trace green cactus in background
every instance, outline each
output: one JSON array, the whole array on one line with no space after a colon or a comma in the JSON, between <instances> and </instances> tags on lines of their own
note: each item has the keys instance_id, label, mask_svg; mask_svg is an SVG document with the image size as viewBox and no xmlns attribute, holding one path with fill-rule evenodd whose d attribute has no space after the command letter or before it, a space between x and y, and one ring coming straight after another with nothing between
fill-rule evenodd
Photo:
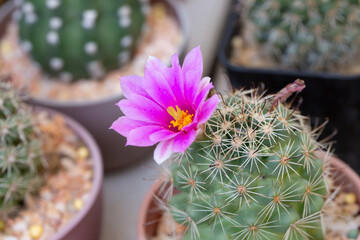
<instances>
[{"instance_id":1,"label":"green cactus in background","mask_svg":"<svg viewBox=\"0 0 360 240\"><path fill-rule=\"evenodd\" d=\"M146 5L137 0L35 0L19 0L20 8L16 14L19 19L19 34L22 48L29 53L38 64L49 76L56 77L64 81L72 81L84 78L97 79L103 77L106 72L120 67L130 59L141 35L145 19L144 13Z\"/></svg>"},{"instance_id":2,"label":"green cactus in background","mask_svg":"<svg viewBox=\"0 0 360 240\"><path fill-rule=\"evenodd\" d=\"M39 187L41 180L39 176L39 172L42 167L41 148L41 144L36 138L35 131L31 114L22 104L20 98L9 87L6 83L0 83L0 215L5 216L17 208L23 201L28 194L32 193Z\"/></svg>"},{"instance_id":3,"label":"green cactus in background","mask_svg":"<svg viewBox=\"0 0 360 240\"><path fill-rule=\"evenodd\" d=\"M334 70L334 67L340 69L353 61L355 57L358 57L358 46L360 42L360 3L356 0L256 0L248 0L244 2L245 10L242 18L245 23L245 28L252 29L243 34L250 34L255 41L262 46L266 54L272 58L281 68L287 68L303 70L320 71L325 71Z\"/></svg>"},{"instance_id":4,"label":"green cactus in background","mask_svg":"<svg viewBox=\"0 0 360 240\"><path fill-rule=\"evenodd\" d=\"M170 169L173 186L181 192L170 197L169 210L178 223L186 226L187 232L184 239L231 240L295 240L324 239L321 221L321 212L328 190L325 179L329 172L326 160L321 160L315 156L315 151L328 147L316 141L320 129L311 130L306 117L301 116L299 112L289 106L279 102L286 94L286 88L277 95L260 95L258 89L238 91L223 98L217 109L206 125L202 135L182 154L174 156Z\"/></svg>"}]
</instances>

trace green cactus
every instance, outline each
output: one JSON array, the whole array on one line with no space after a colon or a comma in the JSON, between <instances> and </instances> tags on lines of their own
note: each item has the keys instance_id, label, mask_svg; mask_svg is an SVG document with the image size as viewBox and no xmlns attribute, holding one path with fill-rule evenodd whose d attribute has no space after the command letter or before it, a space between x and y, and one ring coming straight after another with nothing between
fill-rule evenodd
<instances>
[{"instance_id":1,"label":"green cactus","mask_svg":"<svg viewBox=\"0 0 360 240\"><path fill-rule=\"evenodd\" d=\"M252 29L251 31L244 31L261 46L263 46L264 52L269 56L282 68L286 68L315 71L334 71L335 66L340 71L342 67L349 65L359 53L358 48L360 41L360 1L350 0L251 0L244 1L246 7L242 18L245 23L245 28Z\"/></svg>"},{"instance_id":2,"label":"green cactus","mask_svg":"<svg viewBox=\"0 0 360 240\"><path fill-rule=\"evenodd\" d=\"M22 104L20 98L11 90L7 84L1 82L0 87L0 215L5 216L17 208L23 201L28 194L32 193L39 187L41 180L39 176L39 172L42 167L41 148L41 144L36 138L35 131L31 114Z\"/></svg>"},{"instance_id":3,"label":"green cactus","mask_svg":"<svg viewBox=\"0 0 360 240\"><path fill-rule=\"evenodd\" d=\"M16 15L19 19L19 34L22 48L29 53L35 61L49 76L56 77L64 81L72 81L85 78L99 79L108 71L113 70L125 64L131 57L142 32L145 17L144 12L147 6L138 0L40 0L33 1L29 0L19 0L20 8Z\"/></svg>"},{"instance_id":4,"label":"green cactus","mask_svg":"<svg viewBox=\"0 0 360 240\"><path fill-rule=\"evenodd\" d=\"M324 239L321 222L321 210L328 192L325 178L328 174L327 162L316 157L314 152L319 149L325 149L326 145L316 141L318 130L311 130L306 118L289 106L281 103L273 104L276 98L272 95L265 96L258 93L258 89L238 91L225 97L204 128L203 132L185 153L174 156L170 166L170 176L173 186L181 192L173 195L169 202L169 209L177 223L187 226L187 232L184 239L231 240L295 240Z\"/></svg>"}]
</instances>

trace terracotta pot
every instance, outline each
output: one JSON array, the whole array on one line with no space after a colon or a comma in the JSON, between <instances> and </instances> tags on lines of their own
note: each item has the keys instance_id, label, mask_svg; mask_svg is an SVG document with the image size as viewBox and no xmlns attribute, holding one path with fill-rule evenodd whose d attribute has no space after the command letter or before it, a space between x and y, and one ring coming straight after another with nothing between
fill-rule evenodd
<instances>
[{"instance_id":1,"label":"terracotta pot","mask_svg":"<svg viewBox=\"0 0 360 240\"><path fill-rule=\"evenodd\" d=\"M126 142L125 138L120 137L117 133L109 129L113 121L117 119L121 113L115 105L119 100L123 98L123 94L94 101L88 101L81 103L68 103L58 102L51 100L45 100L33 98L28 101L32 104L47 107L64 113L70 116L85 126L94 137L100 147L104 162L104 167L106 171L115 170L150 155L153 151L153 148L141 148L129 146L124 147ZM181 57L184 55L189 34L186 13L184 9L183 3L175 0L151 0L152 3L160 2L164 4L171 15L177 20L183 35L183 42L178 51ZM11 19L11 14L14 9L14 4L11 0L0 9L0 37L4 34L7 24Z\"/></svg>"},{"instance_id":2,"label":"terracotta pot","mask_svg":"<svg viewBox=\"0 0 360 240\"><path fill-rule=\"evenodd\" d=\"M92 188L89 197L84 206L71 220L54 235L52 236L50 240L98 240L100 236L102 213L102 197L103 175L103 163L99 148L95 141L86 129L73 119L62 114L56 111L44 108L35 108L37 109L48 112L52 115L59 114L63 116L68 127L70 127L85 144L88 148L93 162L93 177Z\"/></svg>"},{"instance_id":3,"label":"terracotta pot","mask_svg":"<svg viewBox=\"0 0 360 240\"><path fill-rule=\"evenodd\" d=\"M162 214L162 212L154 210L155 208L156 210L156 203L154 200L154 196L157 196L157 194L159 190L163 183L163 179L158 179L151 187L147 194L146 195L144 200L141 206L139 215L138 220L137 233L138 231L138 240L149 240L156 235L157 225L156 220L160 219ZM146 224L152 222L155 221L155 223L153 224Z\"/></svg>"},{"instance_id":4,"label":"terracotta pot","mask_svg":"<svg viewBox=\"0 0 360 240\"><path fill-rule=\"evenodd\" d=\"M158 196L158 192L163 183L159 178L152 186L146 195L141 207L138 220L137 233L138 231L138 240L149 240L155 236L158 224L157 220L161 218L162 213L160 210L156 212L156 203L154 200L154 196ZM354 193L357 197L358 201L360 201L360 178L354 170L345 163L339 159L335 157L330 157L332 171L335 176L337 186L338 185L342 185L345 192L350 192ZM325 156L325 152L319 152L318 155L321 159ZM360 235L359 237L355 240L360 240ZM154 224L147 224L152 223Z\"/></svg>"}]
</instances>

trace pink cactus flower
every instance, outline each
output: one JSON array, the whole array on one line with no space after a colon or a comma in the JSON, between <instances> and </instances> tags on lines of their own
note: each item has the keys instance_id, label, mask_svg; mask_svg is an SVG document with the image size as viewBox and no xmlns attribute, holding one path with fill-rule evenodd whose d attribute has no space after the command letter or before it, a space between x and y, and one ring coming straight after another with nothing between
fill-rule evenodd
<instances>
[{"instance_id":1,"label":"pink cactus flower","mask_svg":"<svg viewBox=\"0 0 360 240\"><path fill-rule=\"evenodd\" d=\"M132 75L121 77L121 87L126 99L123 99L117 104L125 115L116 120L112 125L111 129L126 137L127 141L126 145L143 146L149 146L159 143L156 148L154 154L155 161L160 164L169 158L173 152L181 153L185 151L193 142L202 125L208 120L216 108L219 99L216 94L207 99L209 90L213 88L210 78L206 77L201 79L203 70L203 62L200 47L197 47L188 53L185 59L182 68L179 64L178 54L174 55L171 59L172 66L168 67L157 58L151 57L147 60L145 70L144 77Z\"/></svg>"}]
</instances>

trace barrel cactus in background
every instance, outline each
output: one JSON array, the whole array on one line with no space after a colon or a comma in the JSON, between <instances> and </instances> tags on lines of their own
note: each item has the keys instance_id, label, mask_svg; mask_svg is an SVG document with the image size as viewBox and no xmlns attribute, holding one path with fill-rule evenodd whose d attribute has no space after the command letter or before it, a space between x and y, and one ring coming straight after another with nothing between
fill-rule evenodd
<instances>
[{"instance_id":1,"label":"barrel cactus in background","mask_svg":"<svg viewBox=\"0 0 360 240\"><path fill-rule=\"evenodd\" d=\"M284 0L248 0L243 2L246 10L243 15L243 19L245 23L245 28L251 29L244 34L250 34L252 39L262 46L267 55L271 57L280 67L303 70L322 71L327 71L337 67L338 69L352 62L359 55L358 47L360 40L360 5L359 1L347 0Z\"/></svg>"},{"instance_id":2,"label":"barrel cactus in background","mask_svg":"<svg viewBox=\"0 0 360 240\"><path fill-rule=\"evenodd\" d=\"M312 130L307 124L307 118L288 105L280 102L287 98L294 87L303 89L303 81L297 81L277 94L265 96L259 93L258 89L237 91L229 96L223 96L218 108L207 122L202 135L182 154L176 154L170 167L173 186L181 192L173 195L169 204L169 209L177 222L187 227L185 239L232 240L266 240L324 239L321 221L321 210L328 192L325 178L328 173L328 164L314 155L316 150L325 148L327 146L316 141L318 130Z\"/></svg>"},{"instance_id":3,"label":"barrel cactus in background","mask_svg":"<svg viewBox=\"0 0 360 240\"><path fill-rule=\"evenodd\" d=\"M144 10L146 6L141 0L41 0L34 1L29 0L17 0L19 7L18 15L19 23L19 34L22 48L30 54L35 62L50 76L65 81L72 81L80 79L99 79L108 71L113 70L121 66L131 58L142 32L145 19Z\"/></svg>"},{"instance_id":4,"label":"barrel cactus in background","mask_svg":"<svg viewBox=\"0 0 360 240\"><path fill-rule=\"evenodd\" d=\"M43 166L41 154L41 145L37 138L31 115L27 109L23 106L19 97L9 87L6 83L0 83L0 215L3 217L15 210L24 200L28 194L32 193L40 186L41 180L39 173Z\"/></svg>"}]
</instances>

